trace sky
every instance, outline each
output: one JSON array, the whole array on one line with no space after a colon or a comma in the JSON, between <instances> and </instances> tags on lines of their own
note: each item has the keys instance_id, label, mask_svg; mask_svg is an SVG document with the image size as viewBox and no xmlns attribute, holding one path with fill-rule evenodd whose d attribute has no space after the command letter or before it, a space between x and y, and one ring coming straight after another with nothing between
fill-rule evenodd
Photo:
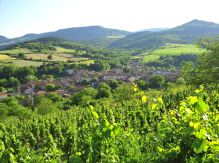
<instances>
[{"instance_id":1,"label":"sky","mask_svg":"<svg viewBox=\"0 0 219 163\"><path fill-rule=\"evenodd\" d=\"M33 33L37 34L47 32L56 31L60 29L76 27L99 25L108 28L110 28L131 31L131 32L151 28L160 28L167 27L172 28L188 22L194 19L203 20L211 22L219 23L218 14L218 9L217 0L199 1L201 0L0 0L0 35L10 38L20 37L26 34Z\"/></svg>"}]
</instances>

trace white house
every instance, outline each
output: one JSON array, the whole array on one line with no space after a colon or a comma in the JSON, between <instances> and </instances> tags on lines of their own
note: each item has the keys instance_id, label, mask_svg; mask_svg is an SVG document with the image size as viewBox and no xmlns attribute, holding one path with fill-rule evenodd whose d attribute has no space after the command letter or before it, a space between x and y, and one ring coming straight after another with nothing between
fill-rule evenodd
<instances>
[{"instance_id":1,"label":"white house","mask_svg":"<svg viewBox=\"0 0 219 163\"><path fill-rule=\"evenodd\" d=\"M0 92L0 99L7 98L7 93L5 92Z\"/></svg>"},{"instance_id":2,"label":"white house","mask_svg":"<svg viewBox=\"0 0 219 163\"><path fill-rule=\"evenodd\" d=\"M33 89L30 87L24 86L26 87L24 87L20 89L21 93L26 93L24 94L28 93L26 94L32 94L33 93Z\"/></svg>"},{"instance_id":3,"label":"white house","mask_svg":"<svg viewBox=\"0 0 219 163\"><path fill-rule=\"evenodd\" d=\"M70 75L74 74L73 73L73 70L71 69L66 69L66 73Z\"/></svg>"}]
</instances>

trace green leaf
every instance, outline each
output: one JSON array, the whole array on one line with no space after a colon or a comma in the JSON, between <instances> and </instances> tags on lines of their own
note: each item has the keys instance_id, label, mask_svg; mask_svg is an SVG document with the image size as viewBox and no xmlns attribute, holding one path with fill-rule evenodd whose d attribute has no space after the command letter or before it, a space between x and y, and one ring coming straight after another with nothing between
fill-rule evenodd
<instances>
[{"instance_id":1,"label":"green leaf","mask_svg":"<svg viewBox=\"0 0 219 163\"><path fill-rule=\"evenodd\" d=\"M97 118L99 118L99 116L96 112L92 111L92 114Z\"/></svg>"},{"instance_id":2,"label":"green leaf","mask_svg":"<svg viewBox=\"0 0 219 163\"><path fill-rule=\"evenodd\" d=\"M189 127L188 126L187 131L189 134L190 135L194 132L195 132L197 131L193 128L195 127Z\"/></svg>"},{"instance_id":3,"label":"green leaf","mask_svg":"<svg viewBox=\"0 0 219 163\"><path fill-rule=\"evenodd\" d=\"M114 130L115 135L116 135L121 132L121 127L120 126L118 127Z\"/></svg>"},{"instance_id":4,"label":"green leaf","mask_svg":"<svg viewBox=\"0 0 219 163\"><path fill-rule=\"evenodd\" d=\"M78 156L71 156L69 160L69 163L84 163L82 159Z\"/></svg>"},{"instance_id":5,"label":"green leaf","mask_svg":"<svg viewBox=\"0 0 219 163\"><path fill-rule=\"evenodd\" d=\"M201 129L199 133L197 135L198 138L201 138L205 135L206 131L205 129Z\"/></svg>"},{"instance_id":6,"label":"green leaf","mask_svg":"<svg viewBox=\"0 0 219 163\"><path fill-rule=\"evenodd\" d=\"M106 122L103 120L98 120L99 123L101 128L102 128L102 129L106 127Z\"/></svg>"},{"instance_id":7,"label":"green leaf","mask_svg":"<svg viewBox=\"0 0 219 163\"><path fill-rule=\"evenodd\" d=\"M207 141L205 140L201 141L203 140L196 138L192 144L192 148L194 148L194 150L198 155L198 153L202 153L203 151L207 152L208 144L207 146Z\"/></svg>"}]
</instances>

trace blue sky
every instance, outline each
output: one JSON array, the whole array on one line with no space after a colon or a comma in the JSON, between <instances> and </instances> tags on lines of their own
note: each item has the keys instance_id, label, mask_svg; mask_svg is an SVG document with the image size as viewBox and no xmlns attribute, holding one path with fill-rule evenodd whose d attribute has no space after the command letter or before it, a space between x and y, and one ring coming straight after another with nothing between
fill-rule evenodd
<instances>
[{"instance_id":1,"label":"blue sky","mask_svg":"<svg viewBox=\"0 0 219 163\"><path fill-rule=\"evenodd\" d=\"M170 27L174 27L196 19L219 23L218 15L217 11L218 11L216 0L210 0L203 2L199 0L148 0L0 0L0 35L10 38L19 37L29 33L41 33L53 31L60 29L85 26L98 25L108 28L121 29L121 30L134 31L151 28Z\"/></svg>"}]
</instances>

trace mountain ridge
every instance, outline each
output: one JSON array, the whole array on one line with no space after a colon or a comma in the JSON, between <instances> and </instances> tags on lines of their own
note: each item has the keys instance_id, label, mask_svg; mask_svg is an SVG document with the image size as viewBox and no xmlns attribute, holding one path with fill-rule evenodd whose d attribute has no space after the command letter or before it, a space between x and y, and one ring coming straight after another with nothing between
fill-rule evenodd
<instances>
[{"instance_id":1,"label":"mountain ridge","mask_svg":"<svg viewBox=\"0 0 219 163\"><path fill-rule=\"evenodd\" d=\"M166 42L167 43L185 44L189 44L193 43L193 40L195 40L203 36L207 36L210 31L211 35L211 36L215 36L219 34L219 25L215 23L195 19L191 21L170 29L154 32L150 32L146 31L134 33L127 35L127 36L116 41L111 43L108 47L110 48L127 49L133 49L144 50L153 49L159 46L164 46Z\"/></svg>"},{"instance_id":2,"label":"mountain ridge","mask_svg":"<svg viewBox=\"0 0 219 163\"><path fill-rule=\"evenodd\" d=\"M2 39L2 41L0 40L2 44L2 46L0 43L0 50L3 50L1 49L6 48L15 43L20 42L27 41L44 37L56 37L66 39L70 41L77 41L93 39L100 38L104 38L108 36L125 36L131 33L131 32L123 30L113 29L107 28L100 26L89 26L85 27L77 27L62 29L53 32L49 32L38 34L31 33L20 37L9 39ZM4 46L3 44L4 42Z\"/></svg>"}]
</instances>

